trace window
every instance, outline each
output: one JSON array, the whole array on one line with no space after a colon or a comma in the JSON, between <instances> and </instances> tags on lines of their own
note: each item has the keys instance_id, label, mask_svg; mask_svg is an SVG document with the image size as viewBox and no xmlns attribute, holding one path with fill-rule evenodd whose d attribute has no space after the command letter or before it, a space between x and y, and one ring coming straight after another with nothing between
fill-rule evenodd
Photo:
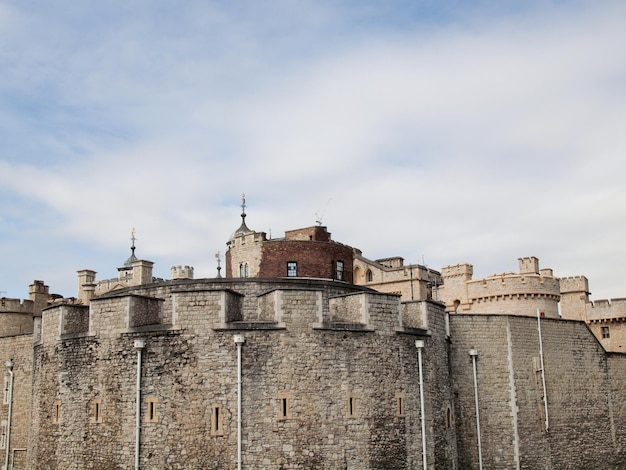
<instances>
[{"instance_id":1,"label":"window","mask_svg":"<svg viewBox=\"0 0 626 470\"><path fill-rule=\"evenodd\" d=\"M146 411L145 418L145 422L155 423L159 421L157 413L157 408L158 398L154 397L146 397L145 401L147 406Z\"/></svg>"},{"instance_id":2,"label":"window","mask_svg":"<svg viewBox=\"0 0 626 470\"><path fill-rule=\"evenodd\" d=\"M350 394L347 398L346 417L352 418L357 416L357 398L354 394Z\"/></svg>"},{"instance_id":3,"label":"window","mask_svg":"<svg viewBox=\"0 0 626 470\"><path fill-rule=\"evenodd\" d=\"M248 263L242 263L239 268L240 272L240 277L245 278L249 277L249 270Z\"/></svg>"},{"instance_id":4,"label":"window","mask_svg":"<svg viewBox=\"0 0 626 470\"><path fill-rule=\"evenodd\" d=\"M52 420L53 424L60 424L61 420L61 401L57 400L58 401L55 401L53 405L52 416Z\"/></svg>"},{"instance_id":5,"label":"window","mask_svg":"<svg viewBox=\"0 0 626 470\"><path fill-rule=\"evenodd\" d=\"M402 417L405 416L405 398L406 396L404 392L399 392L395 394L396 400L396 416Z\"/></svg>"},{"instance_id":6,"label":"window","mask_svg":"<svg viewBox=\"0 0 626 470\"><path fill-rule=\"evenodd\" d=\"M101 399L97 399L92 402L91 413L91 418L90 422L94 424L97 424L102 423L102 403Z\"/></svg>"},{"instance_id":7,"label":"window","mask_svg":"<svg viewBox=\"0 0 626 470\"><path fill-rule=\"evenodd\" d=\"M212 404L211 421L211 429L210 434L213 436L220 436L224 435L223 424L223 413L221 405L217 404Z\"/></svg>"},{"instance_id":8,"label":"window","mask_svg":"<svg viewBox=\"0 0 626 470\"><path fill-rule=\"evenodd\" d=\"M298 274L297 269L297 262L293 261L289 261L288 263L287 261L287 276L290 277L297 277Z\"/></svg>"},{"instance_id":9,"label":"window","mask_svg":"<svg viewBox=\"0 0 626 470\"><path fill-rule=\"evenodd\" d=\"M9 403L9 397L10 377L6 374L4 378L3 399L3 404L6 405Z\"/></svg>"},{"instance_id":10,"label":"window","mask_svg":"<svg viewBox=\"0 0 626 470\"><path fill-rule=\"evenodd\" d=\"M373 280L373 274L371 270L367 270L367 272L366 276L367 282L372 282Z\"/></svg>"},{"instance_id":11,"label":"window","mask_svg":"<svg viewBox=\"0 0 626 470\"><path fill-rule=\"evenodd\" d=\"M278 418L280 420L293 419L291 407L293 396L290 392L280 392L278 396L279 407Z\"/></svg>"},{"instance_id":12,"label":"window","mask_svg":"<svg viewBox=\"0 0 626 470\"><path fill-rule=\"evenodd\" d=\"M337 261L336 264L336 279L339 280L344 280L344 265L343 261Z\"/></svg>"},{"instance_id":13,"label":"window","mask_svg":"<svg viewBox=\"0 0 626 470\"><path fill-rule=\"evenodd\" d=\"M7 444L8 423L6 420L2 420L0 427L0 449L5 449Z\"/></svg>"},{"instance_id":14,"label":"window","mask_svg":"<svg viewBox=\"0 0 626 470\"><path fill-rule=\"evenodd\" d=\"M609 327L607 326L605 327L601 327L601 331L602 337L603 339L610 338L610 334Z\"/></svg>"}]
</instances>

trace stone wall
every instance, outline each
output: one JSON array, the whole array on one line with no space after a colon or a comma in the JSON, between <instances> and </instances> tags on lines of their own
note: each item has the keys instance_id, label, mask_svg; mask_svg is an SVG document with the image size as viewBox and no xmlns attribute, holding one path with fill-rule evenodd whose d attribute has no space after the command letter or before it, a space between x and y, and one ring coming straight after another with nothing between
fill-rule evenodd
<instances>
[{"instance_id":1,"label":"stone wall","mask_svg":"<svg viewBox=\"0 0 626 470\"><path fill-rule=\"evenodd\" d=\"M245 335L242 351L243 466L256 469L335 468L381 469L421 467L422 457L420 409L416 338L424 338L424 374L428 468L453 468L457 456L451 412L453 404L447 360L449 344L442 305L430 302L419 308L427 317L432 333L409 334L401 328L399 298L329 282L285 282L281 284L250 281L234 283L182 282L132 290L133 296L151 294L162 300L163 316L176 319L175 324L128 328L129 292L91 300L90 333L60 340L49 325L59 325L60 307L44 310L43 341L35 348L31 465L36 468L107 469L132 467L134 456L135 389L138 352L132 347L137 338L145 340L142 365L141 468L205 469L236 467L237 432L237 348L233 340L235 334ZM362 326L341 326L330 321L330 301L340 301L346 309L358 307L360 314L343 313ZM234 294L242 295L240 321L226 322L223 307ZM255 297L257 309L244 314L247 297ZM232 291L208 288L219 284L231 286Z\"/></svg>"},{"instance_id":2,"label":"stone wall","mask_svg":"<svg viewBox=\"0 0 626 470\"><path fill-rule=\"evenodd\" d=\"M0 299L0 337L5 336L28 334L33 332L34 302L30 300L10 299L4 297Z\"/></svg>"},{"instance_id":3,"label":"stone wall","mask_svg":"<svg viewBox=\"0 0 626 470\"><path fill-rule=\"evenodd\" d=\"M453 315L450 320L453 343L451 358L456 408L460 468L478 468L478 458L472 361L468 351L474 347L478 352L477 371L483 463L486 468L522 468L537 469L560 468L626 468L621 449L614 436L624 434L624 425L614 418L615 401L624 402L612 394L606 354L583 322L541 319L542 340L547 398L547 432L537 319L498 315ZM616 368L623 369L626 357L615 358Z\"/></svg>"},{"instance_id":4,"label":"stone wall","mask_svg":"<svg viewBox=\"0 0 626 470\"><path fill-rule=\"evenodd\" d=\"M5 387L9 386L9 375L6 363L10 358L13 362L13 396L10 441L10 457L15 454L15 462L11 461L15 470L26 469L26 452L18 449L27 449L29 442L29 428L31 405L31 392L33 358L32 353L33 335L31 334L0 338L0 383L3 387L2 392L2 401L0 401L0 421L8 423L8 392ZM0 452L0 461L4 463L5 447ZM7 400L5 404L5 395Z\"/></svg>"}]
</instances>

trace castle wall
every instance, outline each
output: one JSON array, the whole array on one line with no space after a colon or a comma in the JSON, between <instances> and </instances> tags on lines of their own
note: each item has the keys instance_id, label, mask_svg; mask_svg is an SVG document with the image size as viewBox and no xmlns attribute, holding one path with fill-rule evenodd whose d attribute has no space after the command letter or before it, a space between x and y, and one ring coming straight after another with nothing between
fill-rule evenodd
<instances>
[{"instance_id":1,"label":"castle wall","mask_svg":"<svg viewBox=\"0 0 626 470\"><path fill-rule=\"evenodd\" d=\"M355 256L353 272L353 282L358 285L365 285L380 292L400 295L403 301L432 299L432 286L441 284L440 274L421 265L409 265L403 266L403 258L392 258L373 262L361 256ZM368 277L369 271L371 275L371 281Z\"/></svg>"},{"instance_id":2,"label":"castle wall","mask_svg":"<svg viewBox=\"0 0 626 470\"><path fill-rule=\"evenodd\" d=\"M246 336L242 349L243 467L264 469L327 468L417 468L421 466L421 430L416 337L425 339L424 372L428 461L437 468L452 468L457 457L453 422L450 418L453 402L447 363L448 344L443 308L429 301L420 307L432 334L404 332L400 320L399 298L328 282L298 282L266 283L253 281L224 283L229 289L210 289L220 283L179 281L167 286L144 287L91 301L89 334L58 338L62 309L57 307L44 310L42 342L35 349L34 409L31 440L33 465L37 468L100 469L131 467L134 456L134 408L137 353L132 346L136 338L147 341L143 352L141 466L147 468L233 468L236 464L237 348L232 338L236 333ZM150 294L162 300L163 318L175 319L173 324L126 328L130 299ZM343 318L333 317L328 302L343 304ZM250 297L256 300L256 309L243 310ZM94 419L95 402L101 408L101 423ZM55 421L54 411L60 403L60 419ZM244 285L252 291L241 294ZM227 313L239 309L239 316ZM332 299L338 293L349 295ZM349 326L337 320L349 320Z\"/></svg>"},{"instance_id":3,"label":"castle wall","mask_svg":"<svg viewBox=\"0 0 626 470\"><path fill-rule=\"evenodd\" d=\"M10 439L10 455L15 454L15 460L12 468L18 469L26 468L27 452L17 449L27 449L29 442L29 427L31 406L30 393L32 381L33 360L32 351L33 338L32 333L0 338L0 384L2 388L0 407L0 422L8 422L8 396L6 390L9 384L9 376L8 369L5 364L9 359L13 360L13 370L14 376L11 432ZM0 461L4 463L5 447L0 452Z\"/></svg>"},{"instance_id":4,"label":"castle wall","mask_svg":"<svg viewBox=\"0 0 626 470\"><path fill-rule=\"evenodd\" d=\"M34 302L29 300L9 299L3 297L0 301L0 337L5 336L28 334L33 332L33 324Z\"/></svg>"},{"instance_id":5,"label":"castle wall","mask_svg":"<svg viewBox=\"0 0 626 470\"><path fill-rule=\"evenodd\" d=\"M488 314L501 313L525 316L536 316L538 310L547 318L559 318L559 303L561 291L559 279L554 277L551 269L539 269L538 259L534 257L519 258L520 274L504 273L481 279L472 280L473 266L466 263L443 267L442 272L443 286L438 288L436 294L437 299L445 303L447 311L461 313L477 313Z\"/></svg>"},{"instance_id":6,"label":"castle wall","mask_svg":"<svg viewBox=\"0 0 626 470\"><path fill-rule=\"evenodd\" d=\"M622 423L614 420L606 354L584 323L549 319L541 320L548 409L549 432L545 431L545 413L538 338L537 319L502 315L452 315L450 321L453 342L451 358L454 393L457 398L457 421L459 462L460 468L476 468L478 464L472 364L468 351L473 347L478 351L477 370L483 462L485 468L566 468L625 468L614 436L624 432ZM625 358L616 359L621 369Z\"/></svg>"}]
</instances>

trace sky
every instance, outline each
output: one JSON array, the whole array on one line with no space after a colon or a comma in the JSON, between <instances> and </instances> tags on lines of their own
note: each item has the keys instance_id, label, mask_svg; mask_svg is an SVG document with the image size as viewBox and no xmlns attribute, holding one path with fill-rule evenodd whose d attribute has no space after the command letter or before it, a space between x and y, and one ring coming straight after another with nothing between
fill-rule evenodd
<instances>
[{"instance_id":1,"label":"sky","mask_svg":"<svg viewBox=\"0 0 626 470\"><path fill-rule=\"evenodd\" d=\"M136 256L156 262L153 275L168 279L172 265L193 265L196 278L216 276L216 252L225 253L227 241L240 224L241 194L246 193L247 226L277 238L289 230L324 223L334 240L359 248L370 260L395 256L436 269L462 262L473 263L475 279L502 272L517 272L519 257L535 256L557 276L587 275L593 299L626 297L626 3L622 1L560 1L346 0L190 1L153 0L92 2L24 0L0 2L0 294L12 298L26 298L32 280L43 280L54 294L77 296L77 270L95 269L98 280L113 278L130 253L131 229L136 229Z\"/></svg>"}]
</instances>

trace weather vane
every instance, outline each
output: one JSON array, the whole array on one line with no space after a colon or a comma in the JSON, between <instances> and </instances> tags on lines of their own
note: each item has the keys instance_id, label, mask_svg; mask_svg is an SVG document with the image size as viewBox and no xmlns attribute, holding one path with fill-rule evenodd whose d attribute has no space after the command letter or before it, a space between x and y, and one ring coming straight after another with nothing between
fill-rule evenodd
<instances>
[{"instance_id":1,"label":"weather vane","mask_svg":"<svg viewBox=\"0 0 626 470\"><path fill-rule=\"evenodd\" d=\"M215 257L217 261L217 278L221 278L221 254L219 250L215 255Z\"/></svg>"}]
</instances>

